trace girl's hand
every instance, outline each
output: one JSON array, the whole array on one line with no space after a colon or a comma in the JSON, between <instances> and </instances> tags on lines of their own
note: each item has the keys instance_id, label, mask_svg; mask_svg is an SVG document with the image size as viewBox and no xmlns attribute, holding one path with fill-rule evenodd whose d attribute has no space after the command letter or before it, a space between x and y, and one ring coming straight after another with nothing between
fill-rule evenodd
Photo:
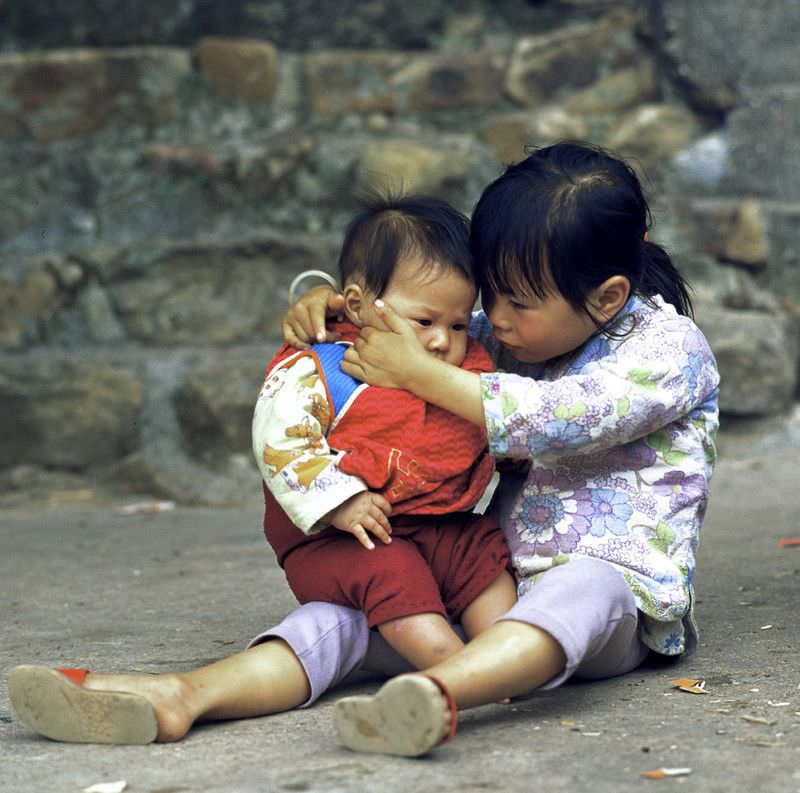
<instances>
[{"instance_id":1,"label":"girl's hand","mask_svg":"<svg viewBox=\"0 0 800 793\"><path fill-rule=\"evenodd\" d=\"M408 321L398 315L388 304L378 300L374 305L376 315L382 322L382 327L364 327L353 345L345 353L341 368L344 372L370 385L408 390L410 379L431 359Z\"/></svg>"},{"instance_id":2,"label":"girl's hand","mask_svg":"<svg viewBox=\"0 0 800 793\"><path fill-rule=\"evenodd\" d=\"M318 342L333 342L340 338L339 334L327 331L325 324L326 317L335 317L344 311L344 297L330 286L322 285L309 290L296 302L289 306L282 319L281 328L284 340L289 344L300 349L308 349L311 344Z\"/></svg>"},{"instance_id":3,"label":"girl's hand","mask_svg":"<svg viewBox=\"0 0 800 793\"><path fill-rule=\"evenodd\" d=\"M356 494L328 514L327 521L339 530L353 534L362 545L369 550L375 549L375 545L369 537L367 530L387 545L391 542L391 526L387 517L391 512L391 505L387 500L377 493L366 491Z\"/></svg>"},{"instance_id":4,"label":"girl's hand","mask_svg":"<svg viewBox=\"0 0 800 793\"><path fill-rule=\"evenodd\" d=\"M379 300L374 303L375 313L384 326L383 330L369 326L362 329L354 344L346 350L340 367L344 372L371 385L405 390L424 400L471 422L480 427L486 427L480 376L438 359L426 351L409 322L398 315L388 304Z\"/></svg>"}]
</instances>

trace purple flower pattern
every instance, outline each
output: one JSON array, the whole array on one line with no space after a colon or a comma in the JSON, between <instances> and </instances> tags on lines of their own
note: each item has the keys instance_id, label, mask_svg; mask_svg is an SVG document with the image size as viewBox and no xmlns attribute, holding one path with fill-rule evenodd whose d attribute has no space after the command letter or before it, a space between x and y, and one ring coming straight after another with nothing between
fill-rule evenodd
<instances>
[{"instance_id":1,"label":"purple flower pattern","mask_svg":"<svg viewBox=\"0 0 800 793\"><path fill-rule=\"evenodd\" d=\"M575 550L581 537L590 530L593 511L591 493L584 488L575 487L566 479L546 470L534 469L529 473L527 493L515 507L513 519L523 527L519 532L519 538L526 544L533 555L553 556Z\"/></svg>"},{"instance_id":2,"label":"purple flower pattern","mask_svg":"<svg viewBox=\"0 0 800 793\"><path fill-rule=\"evenodd\" d=\"M653 483L653 488L656 494L669 496L671 510L677 511L703 498L705 493L706 485L705 479L701 474L687 475L682 471L670 471L660 479Z\"/></svg>"},{"instance_id":3,"label":"purple flower pattern","mask_svg":"<svg viewBox=\"0 0 800 793\"><path fill-rule=\"evenodd\" d=\"M655 297L652 305L634 298L628 305L633 330L622 338L594 337L570 359L563 358L544 366L536 378L496 374L482 376L484 405L490 447L495 455L532 459L533 466L513 505L503 510L505 535L518 538L510 543L518 570L546 569L547 560L587 554L610 561L624 573L643 615L642 640L662 654L681 653L692 630L690 571L694 569L694 555L713 462L713 438L717 425L717 373L714 359L702 334L688 318L678 316L672 307Z\"/></svg>"}]
</instances>

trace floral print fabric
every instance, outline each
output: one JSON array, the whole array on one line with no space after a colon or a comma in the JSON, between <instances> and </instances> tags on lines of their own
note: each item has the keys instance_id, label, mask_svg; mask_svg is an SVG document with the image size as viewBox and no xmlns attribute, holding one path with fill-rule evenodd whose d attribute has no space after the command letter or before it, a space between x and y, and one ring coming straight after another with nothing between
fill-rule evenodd
<instances>
[{"instance_id":1,"label":"floral print fabric","mask_svg":"<svg viewBox=\"0 0 800 793\"><path fill-rule=\"evenodd\" d=\"M719 379L714 358L699 328L659 297L647 302L633 296L615 323L621 338L595 335L574 353L543 365L525 365L511 359L492 337L489 319L481 312L474 315L470 331L492 351L499 366L514 370L514 374L499 371L481 376L487 432L493 456L531 461L527 476L498 489L495 501L512 555L521 594L534 585L538 574L577 555L604 559L621 570L644 616L639 625L643 643L667 656L682 653L694 636L692 583L700 524L704 513L715 452L714 437L718 424L717 396Z\"/></svg>"}]
</instances>

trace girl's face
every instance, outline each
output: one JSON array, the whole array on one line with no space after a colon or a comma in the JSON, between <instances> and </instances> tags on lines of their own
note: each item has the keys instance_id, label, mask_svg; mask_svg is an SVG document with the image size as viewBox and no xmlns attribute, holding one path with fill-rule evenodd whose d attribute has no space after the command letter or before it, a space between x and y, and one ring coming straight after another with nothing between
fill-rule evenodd
<instances>
[{"instance_id":1,"label":"girl's face","mask_svg":"<svg viewBox=\"0 0 800 793\"><path fill-rule=\"evenodd\" d=\"M577 310L562 296L556 292L552 292L543 300L532 295L506 294L493 295L489 303L488 316L494 328L494 336L518 360L528 363L542 363L572 351L584 344L597 330L597 325L587 313Z\"/></svg>"}]
</instances>

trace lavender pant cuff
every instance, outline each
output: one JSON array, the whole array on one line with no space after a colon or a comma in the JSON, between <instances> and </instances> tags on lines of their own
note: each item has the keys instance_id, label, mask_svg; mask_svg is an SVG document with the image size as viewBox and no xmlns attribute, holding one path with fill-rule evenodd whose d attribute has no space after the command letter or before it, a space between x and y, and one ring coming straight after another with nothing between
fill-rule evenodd
<instances>
[{"instance_id":1,"label":"lavender pant cuff","mask_svg":"<svg viewBox=\"0 0 800 793\"><path fill-rule=\"evenodd\" d=\"M357 669L366 655L370 632L364 615L360 612L346 607L325 603L311 602L300 606L278 625L263 632L250 641L248 648L272 639L281 639L286 642L299 659L308 679L311 693L308 700L300 707L307 707L315 702L325 691L341 682L353 671Z\"/></svg>"},{"instance_id":2,"label":"lavender pant cuff","mask_svg":"<svg viewBox=\"0 0 800 793\"><path fill-rule=\"evenodd\" d=\"M621 573L602 559L575 559L564 565L552 568L500 619L522 622L544 630L560 644L566 657L565 668L539 688L545 690L556 688L573 676L589 679L607 678L623 674L637 667L647 655L649 649L638 639L638 612L634 598Z\"/></svg>"}]
</instances>

